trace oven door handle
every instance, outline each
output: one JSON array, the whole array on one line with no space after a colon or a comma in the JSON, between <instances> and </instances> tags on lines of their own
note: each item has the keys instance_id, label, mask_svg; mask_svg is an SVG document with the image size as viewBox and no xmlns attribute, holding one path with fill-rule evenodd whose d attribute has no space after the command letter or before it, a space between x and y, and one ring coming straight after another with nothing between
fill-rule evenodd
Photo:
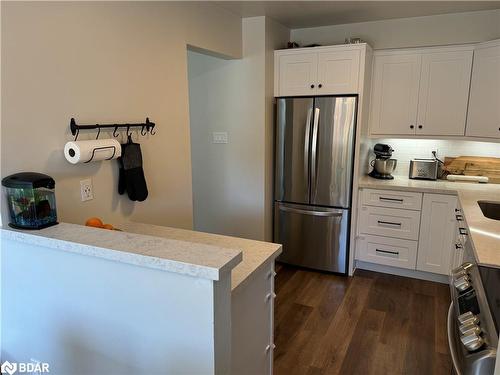
<instances>
[{"instance_id":1,"label":"oven door handle","mask_svg":"<svg viewBox=\"0 0 500 375\"><path fill-rule=\"evenodd\" d=\"M457 349L455 343L455 336L457 333L455 325L453 320L455 315L454 312L454 304L452 300L449 308L447 318L447 332L449 348L452 360L452 362L456 375L462 375L461 369L460 369L457 356Z\"/></svg>"}]
</instances>

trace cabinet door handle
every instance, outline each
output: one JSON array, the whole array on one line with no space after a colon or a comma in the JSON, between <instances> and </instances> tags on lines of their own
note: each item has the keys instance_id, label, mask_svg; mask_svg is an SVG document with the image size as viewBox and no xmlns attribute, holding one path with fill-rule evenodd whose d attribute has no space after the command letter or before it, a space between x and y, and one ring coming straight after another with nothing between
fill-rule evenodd
<instances>
[{"instance_id":1,"label":"cabinet door handle","mask_svg":"<svg viewBox=\"0 0 500 375\"><path fill-rule=\"evenodd\" d=\"M316 86L313 84L310 85L311 89L312 89Z\"/></svg>"},{"instance_id":2,"label":"cabinet door handle","mask_svg":"<svg viewBox=\"0 0 500 375\"><path fill-rule=\"evenodd\" d=\"M414 125L410 125L410 129L414 129Z\"/></svg>"},{"instance_id":3,"label":"cabinet door handle","mask_svg":"<svg viewBox=\"0 0 500 375\"><path fill-rule=\"evenodd\" d=\"M463 215L458 214L454 215L456 216L456 220L459 221L463 221Z\"/></svg>"},{"instance_id":4,"label":"cabinet door handle","mask_svg":"<svg viewBox=\"0 0 500 375\"><path fill-rule=\"evenodd\" d=\"M403 199L393 198L383 197L379 197L379 200L382 201L388 201L392 202L403 203L404 201Z\"/></svg>"},{"instance_id":5,"label":"cabinet door handle","mask_svg":"<svg viewBox=\"0 0 500 375\"><path fill-rule=\"evenodd\" d=\"M375 248L376 252L387 254L399 256L399 252L390 251L386 250L376 249Z\"/></svg>"},{"instance_id":6,"label":"cabinet door handle","mask_svg":"<svg viewBox=\"0 0 500 375\"><path fill-rule=\"evenodd\" d=\"M467 229L465 228L460 227L459 229L459 233L462 235L468 235Z\"/></svg>"},{"instance_id":7,"label":"cabinet door handle","mask_svg":"<svg viewBox=\"0 0 500 375\"><path fill-rule=\"evenodd\" d=\"M455 208L455 212L461 212L461 209L457 208Z\"/></svg>"},{"instance_id":8,"label":"cabinet door handle","mask_svg":"<svg viewBox=\"0 0 500 375\"><path fill-rule=\"evenodd\" d=\"M270 351L271 349L275 349L275 344L269 344L271 345L267 345L265 349L266 353Z\"/></svg>"},{"instance_id":9,"label":"cabinet door handle","mask_svg":"<svg viewBox=\"0 0 500 375\"><path fill-rule=\"evenodd\" d=\"M421 129L423 128L423 125L418 125L418 128Z\"/></svg>"},{"instance_id":10,"label":"cabinet door handle","mask_svg":"<svg viewBox=\"0 0 500 375\"><path fill-rule=\"evenodd\" d=\"M268 293L265 298L266 302L267 301L271 300L272 297L274 299L276 296L277 295L273 292L269 293Z\"/></svg>"},{"instance_id":11,"label":"cabinet door handle","mask_svg":"<svg viewBox=\"0 0 500 375\"><path fill-rule=\"evenodd\" d=\"M269 279L271 279L275 277L277 273L275 271L271 271L270 273L269 271L268 278Z\"/></svg>"},{"instance_id":12,"label":"cabinet door handle","mask_svg":"<svg viewBox=\"0 0 500 375\"><path fill-rule=\"evenodd\" d=\"M319 84L318 87L321 88L322 88L322 84Z\"/></svg>"},{"instance_id":13,"label":"cabinet door handle","mask_svg":"<svg viewBox=\"0 0 500 375\"><path fill-rule=\"evenodd\" d=\"M378 220L377 223L380 225L385 225L396 226L401 227L402 224L400 223L396 223L392 222L382 221Z\"/></svg>"},{"instance_id":14,"label":"cabinet door handle","mask_svg":"<svg viewBox=\"0 0 500 375\"><path fill-rule=\"evenodd\" d=\"M463 245L459 243L456 243L455 245L455 249L458 250L463 248Z\"/></svg>"}]
</instances>

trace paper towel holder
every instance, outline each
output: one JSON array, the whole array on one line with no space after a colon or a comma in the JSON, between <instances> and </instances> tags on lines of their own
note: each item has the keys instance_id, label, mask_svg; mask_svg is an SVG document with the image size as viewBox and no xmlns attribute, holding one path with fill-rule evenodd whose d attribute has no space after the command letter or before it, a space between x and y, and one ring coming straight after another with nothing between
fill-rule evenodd
<instances>
[{"instance_id":1,"label":"paper towel holder","mask_svg":"<svg viewBox=\"0 0 500 375\"><path fill-rule=\"evenodd\" d=\"M148 133L152 135L157 134L154 130L156 125L155 123L150 121L147 116L145 123L137 123L115 124L100 124L82 125L76 124L75 118L71 118L70 123L70 129L73 136L75 136L74 142L78 137L80 130L92 130L97 129L98 131L96 138L97 140L99 136L101 129L106 128L110 129L114 128L113 132L113 136L117 138L119 128L125 128L127 131L127 135L131 128L141 128L140 132L143 137Z\"/></svg>"},{"instance_id":2,"label":"paper towel holder","mask_svg":"<svg viewBox=\"0 0 500 375\"><path fill-rule=\"evenodd\" d=\"M116 153L116 147L114 146L110 146L112 147L98 147L93 149L92 152L91 158L87 161L83 162L86 163L91 163L95 155L95 152L99 150L111 149L111 148L113 149L113 153L111 157L104 160L112 160L114 157Z\"/></svg>"}]
</instances>

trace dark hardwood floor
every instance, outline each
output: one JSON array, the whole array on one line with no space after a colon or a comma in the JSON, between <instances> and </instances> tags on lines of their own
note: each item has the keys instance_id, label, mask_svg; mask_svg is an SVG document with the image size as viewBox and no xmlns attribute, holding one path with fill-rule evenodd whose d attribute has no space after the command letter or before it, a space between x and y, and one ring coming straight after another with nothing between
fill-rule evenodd
<instances>
[{"instance_id":1,"label":"dark hardwood floor","mask_svg":"<svg viewBox=\"0 0 500 375\"><path fill-rule=\"evenodd\" d=\"M446 316L450 298L448 285L366 271L357 271L354 277L344 277L298 269L277 264L275 322L275 352L274 371L276 375L305 374L414 374L418 375L441 374L450 374L452 365L447 343L446 328Z\"/></svg>"}]
</instances>

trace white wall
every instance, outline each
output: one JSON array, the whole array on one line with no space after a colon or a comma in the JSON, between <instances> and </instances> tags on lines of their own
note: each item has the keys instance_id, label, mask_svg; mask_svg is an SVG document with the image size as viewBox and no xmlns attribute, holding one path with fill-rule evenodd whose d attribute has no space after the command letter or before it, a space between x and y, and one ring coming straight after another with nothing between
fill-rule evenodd
<instances>
[{"instance_id":1,"label":"white wall","mask_svg":"<svg viewBox=\"0 0 500 375\"><path fill-rule=\"evenodd\" d=\"M192 227L191 169L186 44L231 57L241 57L241 21L239 17L210 3L146 2L2 2L2 107L1 176L21 171L36 171L49 174L55 178L59 220L80 223L90 216L99 216L111 223L129 220L188 228ZM62 150L65 142L73 138L69 132L69 119L74 116L79 123L142 122L148 116L157 123L157 135L140 139L144 161L144 167L150 195L144 203L134 203L117 194L117 161L72 166L64 159ZM81 203L79 181L88 177L93 179L95 200ZM80 138L92 138L90 134Z\"/></svg>"},{"instance_id":2,"label":"white wall","mask_svg":"<svg viewBox=\"0 0 500 375\"><path fill-rule=\"evenodd\" d=\"M291 40L295 41L302 45L315 43L325 45L344 43L345 38L354 37L360 37L376 49L410 47L455 44L485 41L500 38L500 10L494 10L419 17L387 20L310 28L295 29L291 31Z\"/></svg>"},{"instance_id":3,"label":"white wall","mask_svg":"<svg viewBox=\"0 0 500 375\"><path fill-rule=\"evenodd\" d=\"M2 280L2 359L17 362L31 362L31 358L50 364L50 375L82 374L213 374L218 368L222 374L229 368L230 318L230 275L217 282L95 258L3 239L1 276ZM219 304L214 306L215 298Z\"/></svg>"},{"instance_id":4,"label":"white wall","mask_svg":"<svg viewBox=\"0 0 500 375\"><path fill-rule=\"evenodd\" d=\"M285 45L288 38L288 30L264 17L256 17L243 19L243 60L229 61L191 51L188 53L192 164L193 176L194 228L198 230L257 239L271 239L272 169L273 91L272 87L273 73L268 68L273 65L272 50ZM229 144L212 144L212 132L227 131Z\"/></svg>"}]
</instances>

